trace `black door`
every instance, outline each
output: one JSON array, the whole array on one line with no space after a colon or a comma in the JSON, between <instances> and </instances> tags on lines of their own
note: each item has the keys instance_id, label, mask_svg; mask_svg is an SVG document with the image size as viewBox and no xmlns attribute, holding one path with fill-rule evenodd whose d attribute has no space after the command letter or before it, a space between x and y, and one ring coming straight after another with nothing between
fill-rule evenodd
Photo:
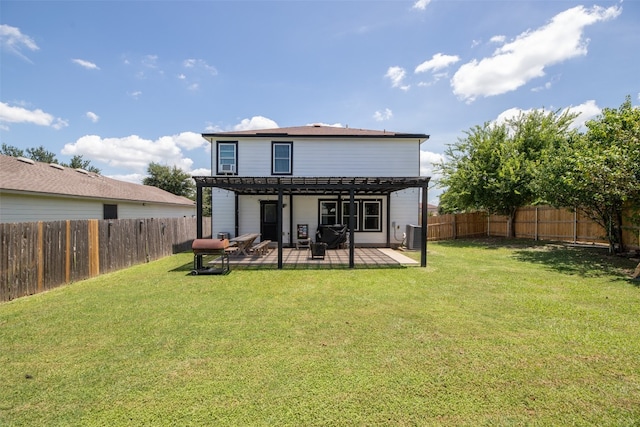
<instances>
[{"instance_id":1,"label":"black door","mask_svg":"<svg viewBox=\"0 0 640 427\"><path fill-rule=\"evenodd\" d=\"M277 201L261 201L260 210L260 219L261 225L260 229L261 235L261 240L270 240L274 242L278 241L277 227L279 219L277 209L278 204Z\"/></svg>"}]
</instances>

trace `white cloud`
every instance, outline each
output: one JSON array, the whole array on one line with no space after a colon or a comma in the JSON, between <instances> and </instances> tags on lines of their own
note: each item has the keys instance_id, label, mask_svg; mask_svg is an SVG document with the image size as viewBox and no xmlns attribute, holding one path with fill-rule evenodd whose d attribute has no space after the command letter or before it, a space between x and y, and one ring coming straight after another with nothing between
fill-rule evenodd
<instances>
[{"instance_id":1,"label":"white cloud","mask_svg":"<svg viewBox=\"0 0 640 427\"><path fill-rule=\"evenodd\" d=\"M405 91L409 89L410 85L403 85L403 81L406 75L406 71L401 67L397 66L393 66L388 68L387 72L385 75L385 77L390 79L392 83L392 87L397 87Z\"/></svg>"},{"instance_id":2,"label":"white cloud","mask_svg":"<svg viewBox=\"0 0 640 427\"><path fill-rule=\"evenodd\" d=\"M85 114L85 115L88 119L94 123L97 123L99 120L99 116L96 114L90 111Z\"/></svg>"},{"instance_id":3,"label":"white cloud","mask_svg":"<svg viewBox=\"0 0 640 427\"><path fill-rule=\"evenodd\" d=\"M192 132L185 132L180 134L171 136L165 136L155 140L144 139L137 135L132 135L120 138L105 138L95 135L87 135L80 138L76 142L65 144L62 150L63 155L82 155L96 162L104 163L112 167L119 168L129 171L133 174L144 174L149 163L154 162L171 166L175 166L189 173L194 162L183 154L183 149L189 150L205 146L206 142L200 135Z\"/></svg>"},{"instance_id":4,"label":"white cloud","mask_svg":"<svg viewBox=\"0 0 640 427\"><path fill-rule=\"evenodd\" d=\"M461 59L456 55L445 55L441 53L437 53L429 60L425 61L419 65L415 69L415 73L420 73L430 71L434 72L445 68L459 61Z\"/></svg>"},{"instance_id":5,"label":"white cloud","mask_svg":"<svg viewBox=\"0 0 640 427\"><path fill-rule=\"evenodd\" d=\"M502 35L497 35L490 38L490 42L495 43L504 43L505 39L506 41L506 36Z\"/></svg>"},{"instance_id":6,"label":"white cloud","mask_svg":"<svg viewBox=\"0 0 640 427\"><path fill-rule=\"evenodd\" d=\"M22 34L19 28L18 28L3 24L0 27L0 46L9 52L18 56L26 61L31 62L31 60L22 53L23 49L35 51L40 49L32 38L24 34Z\"/></svg>"},{"instance_id":7,"label":"white cloud","mask_svg":"<svg viewBox=\"0 0 640 427\"><path fill-rule=\"evenodd\" d=\"M414 9L425 10L428 5L431 1L432 0L418 0L414 3L413 7Z\"/></svg>"},{"instance_id":8,"label":"white cloud","mask_svg":"<svg viewBox=\"0 0 640 427\"><path fill-rule=\"evenodd\" d=\"M420 176L430 176L434 180L438 178L438 174L434 173L435 165L440 163L444 161L445 159L444 155L441 154L423 150L420 150Z\"/></svg>"},{"instance_id":9,"label":"white cloud","mask_svg":"<svg viewBox=\"0 0 640 427\"><path fill-rule=\"evenodd\" d=\"M501 46L494 52L493 56L469 62L461 66L452 78L451 83L455 94L468 102L472 102L479 96L489 97L515 90L531 80L545 75L545 67L582 55L586 55L588 40L583 39L583 32L586 27L597 22L616 18L621 12L621 7L613 6L606 9L598 6L588 9L582 6L578 6L557 14L548 24L533 31L527 31L521 34L512 41Z\"/></svg>"},{"instance_id":10,"label":"white cloud","mask_svg":"<svg viewBox=\"0 0 640 427\"><path fill-rule=\"evenodd\" d=\"M233 127L234 131L254 130L265 129L271 129L279 127L276 122L272 120L262 116L255 116L250 119L244 119L238 124Z\"/></svg>"},{"instance_id":11,"label":"white cloud","mask_svg":"<svg viewBox=\"0 0 640 427\"><path fill-rule=\"evenodd\" d=\"M594 100L589 100L579 105L566 108L570 113L578 113L579 115L573 122L571 127L573 128L585 130L586 129L585 124L587 121L591 120L600 115L602 111L600 107L599 108Z\"/></svg>"},{"instance_id":12,"label":"white cloud","mask_svg":"<svg viewBox=\"0 0 640 427\"><path fill-rule=\"evenodd\" d=\"M94 63L81 59L72 59L72 62L83 67L83 68L95 70L99 70L100 68Z\"/></svg>"},{"instance_id":13,"label":"white cloud","mask_svg":"<svg viewBox=\"0 0 640 427\"><path fill-rule=\"evenodd\" d=\"M128 95L132 98L136 100L142 95L142 91L135 91L133 92L128 92Z\"/></svg>"},{"instance_id":14,"label":"white cloud","mask_svg":"<svg viewBox=\"0 0 640 427\"><path fill-rule=\"evenodd\" d=\"M55 118L50 114L45 112L40 109L31 110L21 107L10 106L6 103L0 102L0 122L15 123L29 123L41 126L50 126L57 130L62 128L68 126L68 122L60 118Z\"/></svg>"},{"instance_id":15,"label":"white cloud","mask_svg":"<svg viewBox=\"0 0 640 427\"><path fill-rule=\"evenodd\" d=\"M312 122L314 123L310 123L306 124L306 126L321 125L319 126L334 127L340 128L345 127L340 123L336 123L332 124L320 122Z\"/></svg>"},{"instance_id":16,"label":"white cloud","mask_svg":"<svg viewBox=\"0 0 640 427\"><path fill-rule=\"evenodd\" d=\"M195 169L190 172L192 176L210 176L211 174L211 169L207 168L199 168Z\"/></svg>"},{"instance_id":17,"label":"white cloud","mask_svg":"<svg viewBox=\"0 0 640 427\"><path fill-rule=\"evenodd\" d=\"M377 121L383 121L391 119L393 116L393 111L388 108L387 108L383 111L376 111L373 116L373 118Z\"/></svg>"},{"instance_id":18,"label":"white cloud","mask_svg":"<svg viewBox=\"0 0 640 427\"><path fill-rule=\"evenodd\" d=\"M208 64L204 60L200 59L188 59L183 62L183 66L186 68L194 68L203 70L209 73L214 76L218 74L217 70L215 67Z\"/></svg>"}]
</instances>

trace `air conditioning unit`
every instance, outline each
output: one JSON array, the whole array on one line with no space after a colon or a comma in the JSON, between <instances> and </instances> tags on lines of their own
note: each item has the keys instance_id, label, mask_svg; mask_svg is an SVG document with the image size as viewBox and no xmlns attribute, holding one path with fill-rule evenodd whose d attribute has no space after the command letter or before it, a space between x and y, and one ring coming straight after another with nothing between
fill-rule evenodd
<instances>
[{"instance_id":1,"label":"air conditioning unit","mask_svg":"<svg viewBox=\"0 0 640 427\"><path fill-rule=\"evenodd\" d=\"M421 249L422 241L421 226L417 225L409 224L406 227L406 245L407 249L412 250L416 250Z\"/></svg>"},{"instance_id":2,"label":"air conditioning unit","mask_svg":"<svg viewBox=\"0 0 640 427\"><path fill-rule=\"evenodd\" d=\"M233 164L222 164L221 166L220 164L220 169L223 174L231 174L235 173L235 165Z\"/></svg>"}]
</instances>

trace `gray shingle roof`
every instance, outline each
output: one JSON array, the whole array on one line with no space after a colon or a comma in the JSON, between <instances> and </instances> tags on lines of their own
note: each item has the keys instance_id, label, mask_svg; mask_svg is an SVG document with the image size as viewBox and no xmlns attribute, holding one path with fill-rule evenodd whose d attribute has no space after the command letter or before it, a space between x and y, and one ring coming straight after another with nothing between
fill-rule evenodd
<instances>
[{"instance_id":1,"label":"gray shingle roof","mask_svg":"<svg viewBox=\"0 0 640 427\"><path fill-rule=\"evenodd\" d=\"M113 179L89 172L38 162L26 162L14 157L0 155L0 190L86 198L142 202L176 205L195 206L194 201L173 194L155 187L131 183Z\"/></svg>"},{"instance_id":2,"label":"gray shingle roof","mask_svg":"<svg viewBox=\"0 0 640 427\"><path fill-rule=\"evenodd\" d=\"M429 135L424 134L404 133L395 132L384 130L370 130L353 128L318 125L312 125L308 126L290 127L269 129L225 132L203 134L203 137L233 137L237 136L250 137L284 137L288 136L309 137L342 137L395 138L411 138L428 139Z\"/></svg>"}]
</instances>

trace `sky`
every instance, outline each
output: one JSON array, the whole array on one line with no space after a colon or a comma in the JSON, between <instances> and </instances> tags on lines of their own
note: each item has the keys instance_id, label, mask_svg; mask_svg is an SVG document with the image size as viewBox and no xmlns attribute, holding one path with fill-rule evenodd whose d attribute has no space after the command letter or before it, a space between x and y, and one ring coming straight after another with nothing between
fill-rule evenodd
<instances>
[{"instance_id":1,"label":"sky","mask_svg":"<svg viewBox=\"0 0 640 427\"><path fill-rule=\"evenodd\" d=\"M438 181L432 165L443 160L446 147L463 137L469 128L537 109L580 112L574 126L579 128L606 108L618 108L629 94L635 106L640 103L640 0L586 2L566 0L308 0L90 1L1 1L0 8L0 142L23 149L43 146L64 163L79 154L109 177L140 183L150 162L178 167L193 175L210 174L210 147L200 133L320 124L431 135L421 147L421 174ZM437 204L442 189L430 189L429 203Z\"/></svg>"}]
</instances>

